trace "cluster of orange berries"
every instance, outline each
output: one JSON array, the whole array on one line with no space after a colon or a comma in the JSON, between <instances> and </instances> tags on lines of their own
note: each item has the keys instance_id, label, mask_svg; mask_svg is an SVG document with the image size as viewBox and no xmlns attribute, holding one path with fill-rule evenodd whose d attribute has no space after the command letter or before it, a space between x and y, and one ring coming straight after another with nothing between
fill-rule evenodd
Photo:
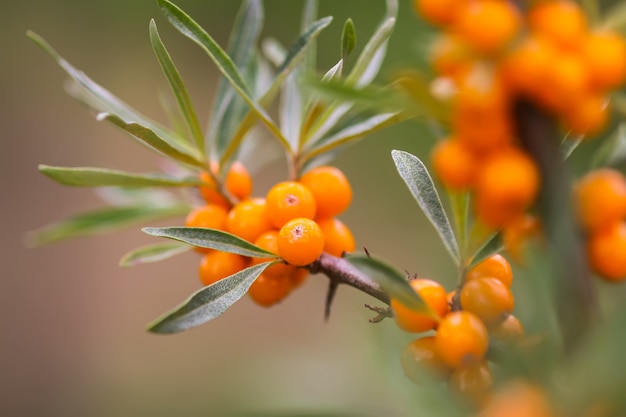
<instances>
[{"instance_id":1,"label":"cluster of orange berries","mask_svg":"<svg viewBox=\"0 0 626 417\"><path fill-rule=\"evenodd\" d=\"M623 83L626 78L626 45L618 34L606 30L589 31L585 14L575 2L568 0L536 1L524 11L514 1L498 0L414 0L415 9L428 21L442 28L443 32L433 50L432 63L441 85L449 87L440 91L452 104L452 135L438 145L433 152L433 166L442 182L451 189L474 191L476 215L488 226L502 228L513 221L531 205L538 191L539 175L534 161L518 147L512 111L515 101L522 98L533 102L560 120L566 130L581 134L594 134L601 130L607 120L607 93Z\"/></svg>"},{"instance_id":2,"label":"cluster of orange berries","mask_svg":"<svg viewBox=\"0 0 626 417\"><path fill-rule=\"evenodd\" d=\"M491 337L504 343L510 343L520 339L524 333L521 323L512 313L514 306L514 299L510 288L513 277L511 266L501 254L494 254L477 264L467 272L464 283L457 297L456 291L447 294L444 288L437 281L417 278L410 281L411 286L440 319L436 320L422 312L413 311L396 299L392 299L391 304L395 320L399 327L406 331L419 333L435 330L436 334L424 336L411 342L404 350L402 356L402 365L406 375L416 383L423 383L426 377L447 381L452 391L473 405L482 407L488 398L493 379L486 357Z\"/></svg>"},{"instance_id":3,"label":"cluster of orange berries","mask_svg":"<svg viewBox=\"0 0 626 417\"><path fill-rule=\"evenodd\" d=\"M620 172L609 168L603 168L588 173L578 182L575 188L578 217L581 225L588 237L587 246L588 257L592 268L602 277L610 281L616 282L626 280L626 180Z\"/></svg>"},{"instance_id":4,"label":"cluster of orange berries","mask_svg":"<svg viewBox=\"0 0 626 417\"><path fill-rule=\"evenodd\" d=\"M248 294L257 304L268 307L282 300L306 279L308 271L305 267L319 258L323 252L336 256L355 250L355 241L349 228L336 217L348 207L352 199L352 189L346 177L339 169L329 166L317 167L307 172L297 181L280 182L272 187L264 198L252 198L252 180L245 166L239 162L234 162L226 176L223 191L218 188L214 179L208 172L201 173L201 179L205 184L198 189L207 204L196 208L188 214L185 224L190 227L204 227L228 232L281 257L282 261L267 268L250 287ZM200 279L204 285L209 285L249 266L269 261L271 258L248 258L240 255L203 248L197 248L203 255L199 270Z\"/></svg>"}]
</instances>

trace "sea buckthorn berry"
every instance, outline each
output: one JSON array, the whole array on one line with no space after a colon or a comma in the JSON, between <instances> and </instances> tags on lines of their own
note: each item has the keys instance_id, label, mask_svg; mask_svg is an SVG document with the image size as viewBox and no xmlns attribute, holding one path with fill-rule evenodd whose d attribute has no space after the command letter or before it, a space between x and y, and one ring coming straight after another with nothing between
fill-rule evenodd
<instances>
[{"instance_id":1,"label":"sea buckthorn berry","mask_svg":"<svg viewBox=\"0 0 626 417\"><path fill-rule=\"evenodd\" d=\"M495 326L503 321L512 313L514 306L514 298L509 288L501 281L495 278L487 277L481 277L465 283L460 295L461 306L464 310L472 313L482 320L487 327Z\"/></svg>"},{"instance_id":2,"label":"sea buckthorn berry","mask_svg":"<svg viewBox=\"0 0 626 417\"><path fill-rule=\"evenodd\" d=\"M264 307L269 307L281 301L289 295L293 287L292 283L288 276L269 276L264 273L262 273L253 283L249 288L248 293L252 300L257 304Z\"/></svg>"},{"instance_id":3,"label":"sea buckthorn berry","mask_svg":"<svg viewBox=\"0 0 626 417\"><path fill-rule=\"evenodd\" d=\"M406 376L411 380L417 384L421 384L430 380L444 381L450 374L451 370L446 364L442 362L438 355L434 336L427 336L415 340L408 344L404 349L401 356L401 365Z\"/></svg>"},{"instance_id":4,"label":"sea buckthorn berry","mask_svg":"<svg viewBox=\"0 0 626 417\"><path fill-rule=\"evenodd\" d=\"M550 404L545 393L538 387L522 380L511 382L494 394L487 405L476 417L553 417L557 415Z\"/></svg>"},{"instance_id":5,"label":"sea buckthorn berry","mask_svg":"<svg viewBox=\"0 0 626 417\"><path fill-rule=\"evenodd\" d=\"M549 110L562 114L575 103L583 99L587 94L589 83L588 71L580 54L565 52L556 52L553 58L554 60L544 76L546 84L551 87L540 89L537 93L537 97L541 104Z\"/></svg>"},{"instance_id":6,"label":"sea buckthorn berry","mask_svg":"<svg viewBox=\"0 0 626 417\"><path fill-rule=\"evenodd\" d=\"M297 266L303 266L308 265L315 261L322 254L324 247L324 236L322 230L315 221L305 218L299 218L288 221L280 230L278 241L278 248L279 254L287 263Z\"/></svg>"},{"instance_id":7,"label":"sea buckthorn berry","mask_svg":"<svg viewBox=\"0 0 626 417\"><path fill-rule=\"evenodd\" d=\"M514 342L520 340L524 335L524 329L522 324L518 318L511 314L503 321L503 322L489 329L491 337L497 340L502 341L508 343Z\"/></svg>"},{"instance_id":8,"label":"sea buckthorn berry","mask_svg":"<svg viewBox=\"0 0 626 417\"><path fill-rule=\"evenodd\" d=\"M329 166L322 166L313 169L302 176L299 181L312 192L316 203L316 217L321 218L334 217L346 210L352 201L352 189L350 184L342 171L335 167ZM302 218L307 216L298 216Z\"/></svg>"},{"instance_id":9,"label":"sea buckthorn berry","mask_svg":"<svg viewBox=\"0 0 626 417\"><path fill-rule=\"evenodd\" d=\"M533 215L527 213L523 213L506 225L502 232L502 237L504 248L515 262L523 262L523 252L526 242L532 237L540 233L541 227L538 219Z\"/></svg>"},{"instance_id":10,"label":"sea buckthorn berry","mask_svg":"<svg viewBox=\"0 0 626 417\"><path fill-rule=\"evenodd\" d=\"M539 187L539 175L538 170L533 160L523 152L514 148L510 148L505 151L499 153L486 160L479 173L476 184L476 208L478 216L486 225L494 227L502 227L514 219L529 207L536 197Z\"/></svg>"},{"instance_id":11,"label":"sea buckthorn berry","mask_svg":"<svg viewBox=\"0 0 626 417\"><path fill-rule=\"evenodd\" d=\"M414 7L417 13L432 24L443 25L450 24L456 19L458 14L462 12L468 0L413 0Z\"/></svg>"},{"instance_id":12,"label":"sea buckthorn berry","mask_svg":"<svg viewBox=\"0 0 626 417\"><path fill-rule=\"evenodd\" d=\"M452 189L456 189L460 190L469 188L473 185L478 169L478 158L462 143L454 138L450 138L438 143L432 153L432 159L433 167L437 175L444 185Z\"/></svg>"},{"instance_id":13,"label":"sea buckthorn berry","mask_svg":"<svg viewBox=\"0 0 626 417\"><path fill-rule=\"evenodd\" d=\"M507 287L511 286L513 278L513 272L510 263L501 255L496 253L484 259L469 270L466 275L466 281L469 281L484 277L489 277L498 279Z\"/></svg>"},{"instance_id":14,"label":"sea buckthorn berry","mask_svg":"<svg viewBox=\"0 0 626 417\"><path fill-rule=\"evenodd\" d=\"M548 75L555 60L556 51L554 46L544 38L540 36L528 35L514 48L510 51L502 61L500 69L505 85L510 91L521 92L530 97L536 98L542 94L542 90L546 88Z\"/></svg>"},{"instance_id":15,"label":"sea buckthorn berry","mask_svg":"<svg viewBox=\"0 0 626 417\"><path fill-rule=\"evenodd\" d=\"M626 223L619 221L601 230L593 232L589 238L588 247L588 253L591 266L600 276L608 281L619 282L626 279Z\"/></svg>"},{"instance_id":16,"label":"sea buckthorn berry","mask_svg":"<svg viewBox=\"0 0 626 417\"><path fill-rule=\"evenodd\" d=\"M324 251L334 256L340 257L345 253L352 253L355 249L355 240L349 228L342 222L338 219L334 218L320 219L317 222L321 229L324 235L325 244L324 245Z\"/></svg>"},{"instance_id":17,"label":"sea buckthorn berry","mask_svg":"<svg viewBox=\"0 0 626 417\"><path fill-rule=\"evenodd\" d=\"M199 275L200 279L204 285L209 285L238 272L247 267L247 259L239 255L218 251L211 251L202 258L199 270Z\"/></svg>"},{"instance_id":18,"label":"sea buckthorn berry","mask_svg":"<svg viewBox=\"0 0 626 417\"><path fill-rule=\"evenodd\" d=\"M497 0L482 0L469 2L463 13L460 13L458 18L453 26L453 32L470 44L479 51L483 53L490 53L498 51L508 44L517 34L521 25L521 17L519 12L513 4L507 1Z\"/></svg>"},{"instance_id":19,"label":"sea buckthorn berry","mask_svg":"<svg viewBox=\"0 0 626 417\"><path fill-rule=\"evenodd\" d=\"M261 234L272 229L267 214L265 200L261 198L255 198L242 201L234 206L229 213L227 219L227 225L226 230L231 233L241 238L250 242L254 242Z\"/></svg>"},{"instance_id":20,"label":"sea buckthorn berry","mask_svg":"<svg viewBox=\"0 0 626 417\"><path fill-rule=\"evenodd\" d=\"M602 90L611 89L618 87L626 81L626 46L624 40L618 33L607 31L599 31L590 34L585 38L582 49L583 60L589 72L590 83L594 88Z\"/></svg>"},{"instance_id":21,"label":"sea buckthorn berry","mask_svg":"<svg viewBox=\"0 0 626 417\"><path fill-rule=\"evenodd\" d=\"M528 17L531 31L541 35L554 42L563 48L575 48L581 43L587 32L587 21L583 11L574 1L564 0L559 0L555 1L545 1L538 4L530 9Z\"/></svg>"},{"instance_id":22,"label":"sea buckthorn berry","mask_svg":"<svg viewBox=\"0 0 626 417\"><path fill-rule=\"evenodd\" d=\"M270 222L275 228L279 228L289 221L296 218L303 218L314 219L316 212L316 201L312 192L304 185L300 183L292 181L286 181L274 185L269 191L266 196L267 215Z\"/></svg>"},{"instance_id":23,"label":"sea buckthorn berry","mask_svg":"<svg viewBox=\"0 0 626 417\"><path fill-rule=\"evenodd\" d=\"M487 362L484 361L479 363L469 365L455 370L451 375L449 379L449 386L452 392L460 398L470 404L480 408L485 406L490 395L490 390L493 384L493 376Z\"/></svg>"},{"instance_id":24,"label":"sea buckthorn berry","mask_svg":"<svg viewBox=\"0 0 626 417\"><path fill-rule=\"evenodd\" d=\"M437 326L437 321L426 314L409 308L393 297L390 304L394 314L394 318L398 326L406 331L419 333L433 329ZM448 306L446 290L437 282L429 279L418 278L410 281L409 284L435 314L442 317L446 314Z\"/></svg>"},{"instance_id":25,"label":"sea buckthorn berry","mask_svg":"<svg viewBox=\"0 0 626 417\"><path fill-rule=\"evenodd\" d=\"M309 271L307 269L303 268L297 268L295 272L290 277L292 284L294 289L300 286L305 282L309 275Z\"/></svg>"},{"instance_id":26,"label":"sea buckthorn berry","mask_svg":"<svg viewBox=\"0 0 626 417\"><path fill-rule=\"evenodd\" d=\"M471 65L474 58L466 45L458 37L448 34L439 37L432 46L430 54L430 58L432 66L437 74L442 76L454 78L467 70Z\"/></svg>"},{"instance_id":27,"label":"sea buckthorn berry","mask_svg":"<svg viewBox=\"0 0 626 417\"><path fill-rule=\"evenodd\" d=\"M489 338L487 330L484 324L478 317L471 313L466 311L456 311L448 314L440 323L435 337L436 339L437 350L441 359L449 366L455 369L481 362L486 354L489 343Z\"/></svg>"},{"instance_id":28,"label":"sea buckthorn berry","mask_svg":"<svg viewBox=\"0 0 626 417\"><path fill-rule=\"evenodd\" d=\"M626 180L620 172L609 168L603 168L591 172L585 175L576 185L575 190L578 217L583 226L590 231L601 229L606 227L626 217Z\"/></svg>"},{"instance_id":29,"label":"sea buckthorn berry","mask_svg":"<svg viewBox=\"0 0 626 417\"><path fill-rule=\"evenodd\" d=\"M583 135L586 137L594 136L601 132L606 125L609 118L608 98L602 95L597 94L587 94L583 96L578 100L571 103L571 105L566 107L564 111L564 118L566 126L573 134Z\"/></svg>"},{"instance_id":30,"label":"sea buckthorn berry","mask_svg":"<svg viewBox=\"0 0 626 417\"><path fill-rule=\"evenodd\" d=\"M232 163L226 176L225 183L226 190L234 197L240 200L246 199L250 196L252 189L252 180L245 166L239 160ZM199 187L200 192L206 201L225 206L229 206L228 200L218 191L214 179L210 176L208 172L203 172L199 178L208 185ZM218 168L216 163L211 163L211 171L217 174Z\"/></svg>"},{"instance_id":31,"label":"sea buckthorn berry","mask_svg":"<svg viewBox=\"0 0 626 417\"><path fill-rule=\"evenodd\" d=\"M201 206L194 209L188 214L185 221L185 225L189 227L200 227L221 230L225 230L228 212L221 206L213 204L208 204L210 205ZM208 253L212 249L196 247L195 250L202 253Z\"/></svg>"},{"instance_id":32,"label":"sea buckthorn berry","mask_svg":"<svg viewBox=\"0 0 626 417\"><path fill-rule=\"evenodd\" d=\"M278 255L278 231L274 230L270 230L260 235L254 242L255 245L261 248ZM264 270L263 274L268 277L276 277L285 276L289 277L296 273L296 267L292 265L288 265L283 263L277 263ZM272 258L252 258L251 264L254 265L273 260Z\"/></svg>"}]
</instances>

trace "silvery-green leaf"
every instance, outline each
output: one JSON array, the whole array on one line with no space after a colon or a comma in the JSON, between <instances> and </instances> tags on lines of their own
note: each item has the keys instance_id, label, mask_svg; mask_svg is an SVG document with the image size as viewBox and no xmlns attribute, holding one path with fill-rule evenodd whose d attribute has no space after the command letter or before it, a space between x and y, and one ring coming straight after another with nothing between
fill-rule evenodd
<instances>
[{"instance_id":1,"label":"silvery-green leaf","mask_svg":"<svg viewBox=\"0 0 626 417\"><path fill-rule=\"evenodd\" d=\"M178 242L167 242L161 243L147 245L136 248L128 252L120 258L119 265L122 267L132 267L141 264L158 262L191 250L193 246Z\"/></svg>"}]
</instances>

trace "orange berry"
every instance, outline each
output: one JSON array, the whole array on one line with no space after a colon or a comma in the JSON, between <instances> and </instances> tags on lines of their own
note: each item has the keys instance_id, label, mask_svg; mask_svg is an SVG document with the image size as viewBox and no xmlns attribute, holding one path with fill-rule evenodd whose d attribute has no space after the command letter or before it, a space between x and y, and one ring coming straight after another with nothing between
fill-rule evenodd
<instances>
[{"instance_id":1,"label":"orange berry","mask_svg":"<svg viewBox=\"0 0 626 417\"><path fill-rule=\"evenodd\" d=\"M421 16L432 24L443 25L452 23L465 6L466 0L413 0L414 9Z\"/></svg>"},{"instance_id":2,"label":"orange berry","mask_svg":"<svg viewBox=\"0 0 626 417\"><path fill-rule=\"evenodd\" d=\"M626 217L626 180L620 172L609 168L602 168L588 173L578 182L575 188L575 194L577 206L577 212L579 220L587 230L592 231L605 228Z\"/></svg>"},{"instance_id":3,"label":"orange berry","mask_svg":"<svg viewBox=\"0 0 626 417\"><path fill-rule=\"evenodd\" d=\"M260 235L253 243L261 248L278 255L278 231L274 230L270 230ZM264 270L263 274L268 277L274 278L282 276L291 277L296 271L296 267L282 263L277 263ZM252 258L251 264L254 265L273 260L272 258Z\"/></svg>"},{"instance_id":4,"label":"orange berry","mask_svg":"<svg viewBox=\"0 0 626 417\"><path fill-rule=\"evenodd\" d=\"M532 35L527 36L514 48L509 53L502 62L501 67L501 71L505 85L510 91L518 91L534 97L540 96L546 87L547 74L551 71L556 52L553 45L543 37Z\"/></svg>"},{"instance_id":5,"label":"orange berry","mask_svg":"<svg viewBox=\"0 0 626 417\"><path fill-rule=\"evenodd\" d=\"M503 321L511 314L514 307L514 298L509 288L501 281L495 278L487 277L477 278L465 283L461 292L460 299L463 310L474 314L485 323L487 327L495 326Z\"/></svg>"},{"instance_id":6,"label":"orange berry","mask_svg":"<svg viewBox=\"0 0 626 417\"><path fill-rule=\"evenodd\" d=\"M352 253L355 249L355 240L349 228L342 222L338 219L334 218L320 219L317 222L321 229L324 235L325 244L324 245L324 251L334 256L341 257L345 251L345 253Z\"/></svg>"},{"instance_id":7,"label":"orange berry","mask_svg":"<svg viewBox=\"0 0 626 417\"><path fill-rule=\"evenodd\" d=\"M292 283L288 276L269 276L264 273L262 273L253 283L249 288L248 293L252 300L257 304L264 307L269 307L283 300L291 291L293 287Z\"/></svg>"},{"instance_id":8,"label":"orange berry","mask_svg":"<svg viewBox=\"0 0 626 417\"><path fill-rule=\"evenodd\" d=\"M508 44L517 34L521 25L521 17L519 12L513 4L507 1L497 0L482 0L470 2L464 11L459 16L453 27L453 31L462 39L482 53L490 53L498 51Z\"/></svg>"},{"instance_id":9,"label":"orange berry","mask_svg":"<svg viewBox=\"0 0 626 417\"><path fill-rule=\"evenodd\" d=\"M623 84L626 79L626 46L623 39L618 33L607 31L599 31L590 34L585 38L582 49L583 60L589 72L590 83L597 89L603 90L616 88Z\"/></svg>"},{"instance_id":10,"label":"orange berry","mask_svg":"<svg viewBox=\"0 0 626 417\"><path fill-rule=\"evenodd\" d=\"M600 276L608 281L619 282L626 279L626 223L622 222L617 222L601 230L594 231L589 238L588 247L588 255L591 266Z\"/></svg>"},{"instance_id":11,"label":"orange berry","mask_svg":"<svg viewBox=\"0 0 626 417\"><path fill-rule=\"evenodd\" d=\"M539 233L541 228L538 219L534 216L527 213L523 213L505 226L502 233L502 237L504 248L516 262L523 262L523 249L525 244L530 237Z\"/></svg>"},{"instance_id":12,"label":"orange berry","mask_svg":"<svg viewBox=\"0 0 626 417\"><path fill-rule=\"evenodd\" d=\"M308 277L309 276L309 272L307 269L303 268L297 268L294 274L290 276L291 281L294 288L298 287L304 283Z\"/></svg>"},{"instance_id":13,"label":"orange berry","mask_svg":"<svg viewBox=\"0 0 626 417\"><path fill-rule=\"evenodd\" d=\"M513 278L513 274L511 266L507 260L501 255L496 253L484 259L469 270L466 275L466 281L469 281L484 277L496 278L502 282L507 287L511 286Z\"/></svg>"},{"instance_id":14,"label":"orange berry","mask_svg":"<svg viewBox=\"0 0 626 417\"><path fill-rule=\"evenodd\" d=\"M278 240L278 250L280 255L287 263L297 266L304 266L310 264L320 257L324 248L324 235L321 228L315 221L305 218L297 218L287 222L280 230Z\"/></svg>"},{"instance_id":15,"label":"orange berry","mask_svg":"<svg viewBox=\"0 0 626 417\"><path fill-rule=\"evenodd\" d=\"M575 134L584 135L587 137L596 135L601 132L606 125L609 118L608 98L599 94L586 94L578 100L573 102L565 108L564 113L565 126Z\"/></svg>"},{"instance_id":16,"label":"orange berry","mask_svg":"<svg viewBox=\"0 0 626 417\"><path fill-rule=\"evenodd\" d=\"M478 169L478 158L462 143L458 140L451 138L438 143L432 153L432 159L433 167L437 175L444 185L452 189L465 189L469 188L473 185Z\"/></svg>"},{"instance_id":17,"label":"orange berry","mask_svg":"<svg viewBox=\"0 0 626 417\"><path fill-rule=\"evenodd\" d=\"M478 317L471 313L466 311L456 311L448 314L441 322L437 330L436 338L437 350L441 359L449 366L455 369L481 362L486 354L489 343L489 338L487 330L484 324Z\"/></svg>"},{"instance_id":18,"label":"orange berry","mask_svg":"<svg viewBox=\"0 0 626 417\"><path fill-rule=\"evenodd\" d=\"M300 183L292 181L286 181L274 185L269 191L266 196L267 215L270 222L274 227L279 228L289 221L296 218L303 218L314 219L316 212L316 202L313 193L304 185Z\"/></svg>"},{"instance_id":19,"label":"orange berry","mask_svg":"<svg viewBox=\"0 0 626 417\"><path fill-rule=\"evenodd\" d=\"M587 32L587 21L584 12L575 2L566 0L559 0L555 1L548 1L542 2L530 9L528 16L530 28L533 32L544 36L562 48L575 48L580 44Z\"/></svg>"},{"instance_id":20,"label":"orange berry","mask_svg":"<svg viewBox=\"0 0 626 417\"><path fill-rule=\"evenodd\" d=\"M454 78L458 75L462 74L470 66L473 59L472 55L465 44L458 38L449 34L445 34L438 37L431 49L430 57L433 68L438 75Z\"/></svg>"},{"instance_id":21,"label":"orange berry","mask_svg":"<svg viewBox=\"0 0 626 417\"><path fill-rule=\"evenodd\" d=\"M334 217L346 210L352 201L352 190L350 184L342 171L337 168L330 166L317 167L306 173L300 178L299 182L309 189L313 194L316 204L316 216L320 218ZM307 216L298 216L302 218Z\"/></svg>"},{"instance_id":22,"label":"orange berry","mask_svg":"<svg viewBox=\"0 0 626 417\"><path fill-rule=\"evenodd\" d=\"M204 285L209 285L238 272L247 267L247 259L239 255L218 251L211 251L202 258L199 270L199 275L200 279Z\"/></svg>"},{"instance_id":23,"label":"orange berry","mask_svg":"<svg viewBox=\"0 0 626 417\"><path fill-rule=\"evenodd\" d=\"M194 209L188 214L185 221L185 225L189 227L200 227L221 230L225 230L226 226L227 212L222 206L211 204L207 205L201 206ZM201 253L208 253L212 249L196 247L195 250Z\"/></svg>"},{"instance_id":24,"label":"orange berry","mask_svg":"<svg viewBox=\"0 0 626 417\"><path fill-rule=\"evenodd\" d=\"M272 227L268 219L265 200L261 198L253 198L241 202L235 205L228 214L226 230L231 233L241 238L250 242L254 242L262 233L271 230Z\"/></svg>"},{"instance_id":25,"label":"orange berry","mask_svg":"<svg viewBox=\"0 0 626 417\"><path fill-rule=\"evenodd\" d=\"M553 61L546 71L543 78L544 86L536 91L536 96L540 103L549 110L561 114L565 113L572 105L572 103L576 103L583 99L587 93L589 82L588 72L584 62L579 54L558 51L553 54ZM547 84L551 88L544 88Z\"/></svg>"},{"instance_id":26,"label":"orange berry","mask_svg":"<svg viewBox=\"0 0 626 417\"><path fill-rule=\"evenodd\" d=\"M394 318L398 326L405 331L418 333L430 330L437 326L437 321L424 313L416 311L406 306L396 299L392 297L390 305L394 313ZM447 313L448 305L446 291L438 282L428 279L419 278L411 280L409 284L435 314L442 317Z\"/></svg>"},{"instance_id":27,"label":"orange berry","mask_svg":"<svg viewBox=\"0 0 626 417\"><path fill-rule=\"evenodd\" d=\"M479 363L469 365L455 370L451 375L449 381L450 389L460 398L471 404L481 408L485 405L490 395L490 390L493 384L493 376L487 362L484 361Z\"/></svg>"},{"instance_id":28,"label":"orange berry","mask_svg":"<svg viewBox=\"0 0 626 417\"><path fill-rule=\"evenodd\" d=\"M490 334L494 339L508 343L514 342L520 340L524 335L524 330L523 326L517 317L511 314L503 321L503 322L494 327L490 328Z\"/></svg>"},{"instance_id":29,"label":"orange berry","mask_svg":"<svg viewBox=\"0 0 626 417\"><path fill-rule=\"evenodd\" d=\"M493 156L486 161L479 173L476 184L476 208L478 216L486 225L494 227L502 227L514 219L531 205L539 191L539 172L533 160L523 152L514 148L510 148Z\"/></svg>"},{"instance_id":30,"label":"orange berry","mask_svg":"<svg viewBox=\"0 0 626 417\"><path fill-rule=\"evenodd\" d=\"M415 340L408 344L404 349L401 356L401 364L404 372L407 377L417 384L422 384L426 378L438 380L443 380L447 378L451 371L449 367L441 361L438 355L434 336L427 336Z\"/></svg>"},{"instance_id":31,"label":"orange berry","mask_svg":"<svg viewBox=\"0 0 626 417\"><path fill-rule=\"evenodd\" d=\"M487 406L476 417L554 417L556 414L552 408L545 394L539 387L532 385L525 381L521 380L509 383L493 395Z\"/></svg>"},{"instance_id":32,"label":"orange berry","mask_svg":"<svg viewBox=\"0 0 626 417\"><path fill-rule=\"evenodd\" d=\"M245 166L240 161L236 161L231 164L229 171L226 176L225 183L226 190L234 197L240 200L246 199L250 196L252 189L252 180ZM229 206L228 200L219 192L213 179L208 172L202 172L200 177L207 185L199 187L200 192L206 201L225 206ZM211 163L211 171L215 174L218 170L217 163Z\"/></svg>"}]
</instances>

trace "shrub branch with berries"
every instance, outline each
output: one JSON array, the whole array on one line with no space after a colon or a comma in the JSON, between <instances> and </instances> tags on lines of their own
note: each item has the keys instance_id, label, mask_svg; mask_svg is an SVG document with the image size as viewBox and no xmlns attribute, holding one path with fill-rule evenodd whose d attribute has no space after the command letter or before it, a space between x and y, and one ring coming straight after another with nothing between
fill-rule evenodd
<instances>
[{"instance_id":1,"label":"shrub branch with berries","mask_svg":"<svg viewBox=\"0 0 626 417\"><path fill-rule=\"evenodd\" d=\"M150 220L186 215L185 225L141 229L148 235L170 239L133 250L122 257L121 266L155 262L192 250L198 252L201 288L186 301L148 326L155 333L176 333L214 320L246 294L261 307L275 306L313 274L324 274L329 281L325 312L327 319L338 285L348 285L377 299L383 306L366 306L378 314L373 323L391 317L402 331L420 334L399 355L406 376L422 388L443 390L442 402L453 399L455 413L488 416L620 416L626 414L626 403L622 395L626 382L626 310L604 319L593 275L613 284L626 280L626 180L621 170L626 159L626 132L623 125L611 130L626 113L626 97L620 90L626 79L626 44L619 30L626 28L626 7L609 10L591 0L581 5L569 0L413 0L415 11L437 31L431 46L429 71L404 70L386 86L373 85L385 55L399 5L387 0L387 14L349 70L344 65L356 44L356 31L351 19L344 23L339 61L320 77L315 67L315 40L333 18L316 19L316 0L305 1L302 33L287 49L275 40L260 41L264 10L261 0L244 0L225 50L186 13L168 0L158 0L159 8L169 23L202 49L222 73L205 133L181 77L152 20L149 26L151 44L179 108L170 112L174 128L167 128L137 112L64 60L44 39L29 31L29 36L57 62L71 79L70 93L93 110L98 120L112 123L149 148L176 163L168 172L139 174L102 168L39 166L42 174L69 186L109 187L101 194L109 206L43 228L29 235L33 244L44 244L75 236L99 233ZM416 116L427 120L441 138L430 155L439 190L422 159L398 149L391 156L401 179L439 235L457 270L457 286L447 290L436 280L410 275L367 252L354 253L358 246L350 228L339 217L352 202L352 186L342 171L330 164L334 156L367 135ZM545 277L532 296L548 303L556 323L552 333L535 330L528 334L514 312L512 260L530 275ZM259 195L254 193L254 172L283 154L287 163L284 179ZM576 176L568 158L578 148L593 151L586 171ZM590 386L588 376L597 371L602 376ZM277 100L278 118L269 111Z\"/></svg>"}]
</instances>

